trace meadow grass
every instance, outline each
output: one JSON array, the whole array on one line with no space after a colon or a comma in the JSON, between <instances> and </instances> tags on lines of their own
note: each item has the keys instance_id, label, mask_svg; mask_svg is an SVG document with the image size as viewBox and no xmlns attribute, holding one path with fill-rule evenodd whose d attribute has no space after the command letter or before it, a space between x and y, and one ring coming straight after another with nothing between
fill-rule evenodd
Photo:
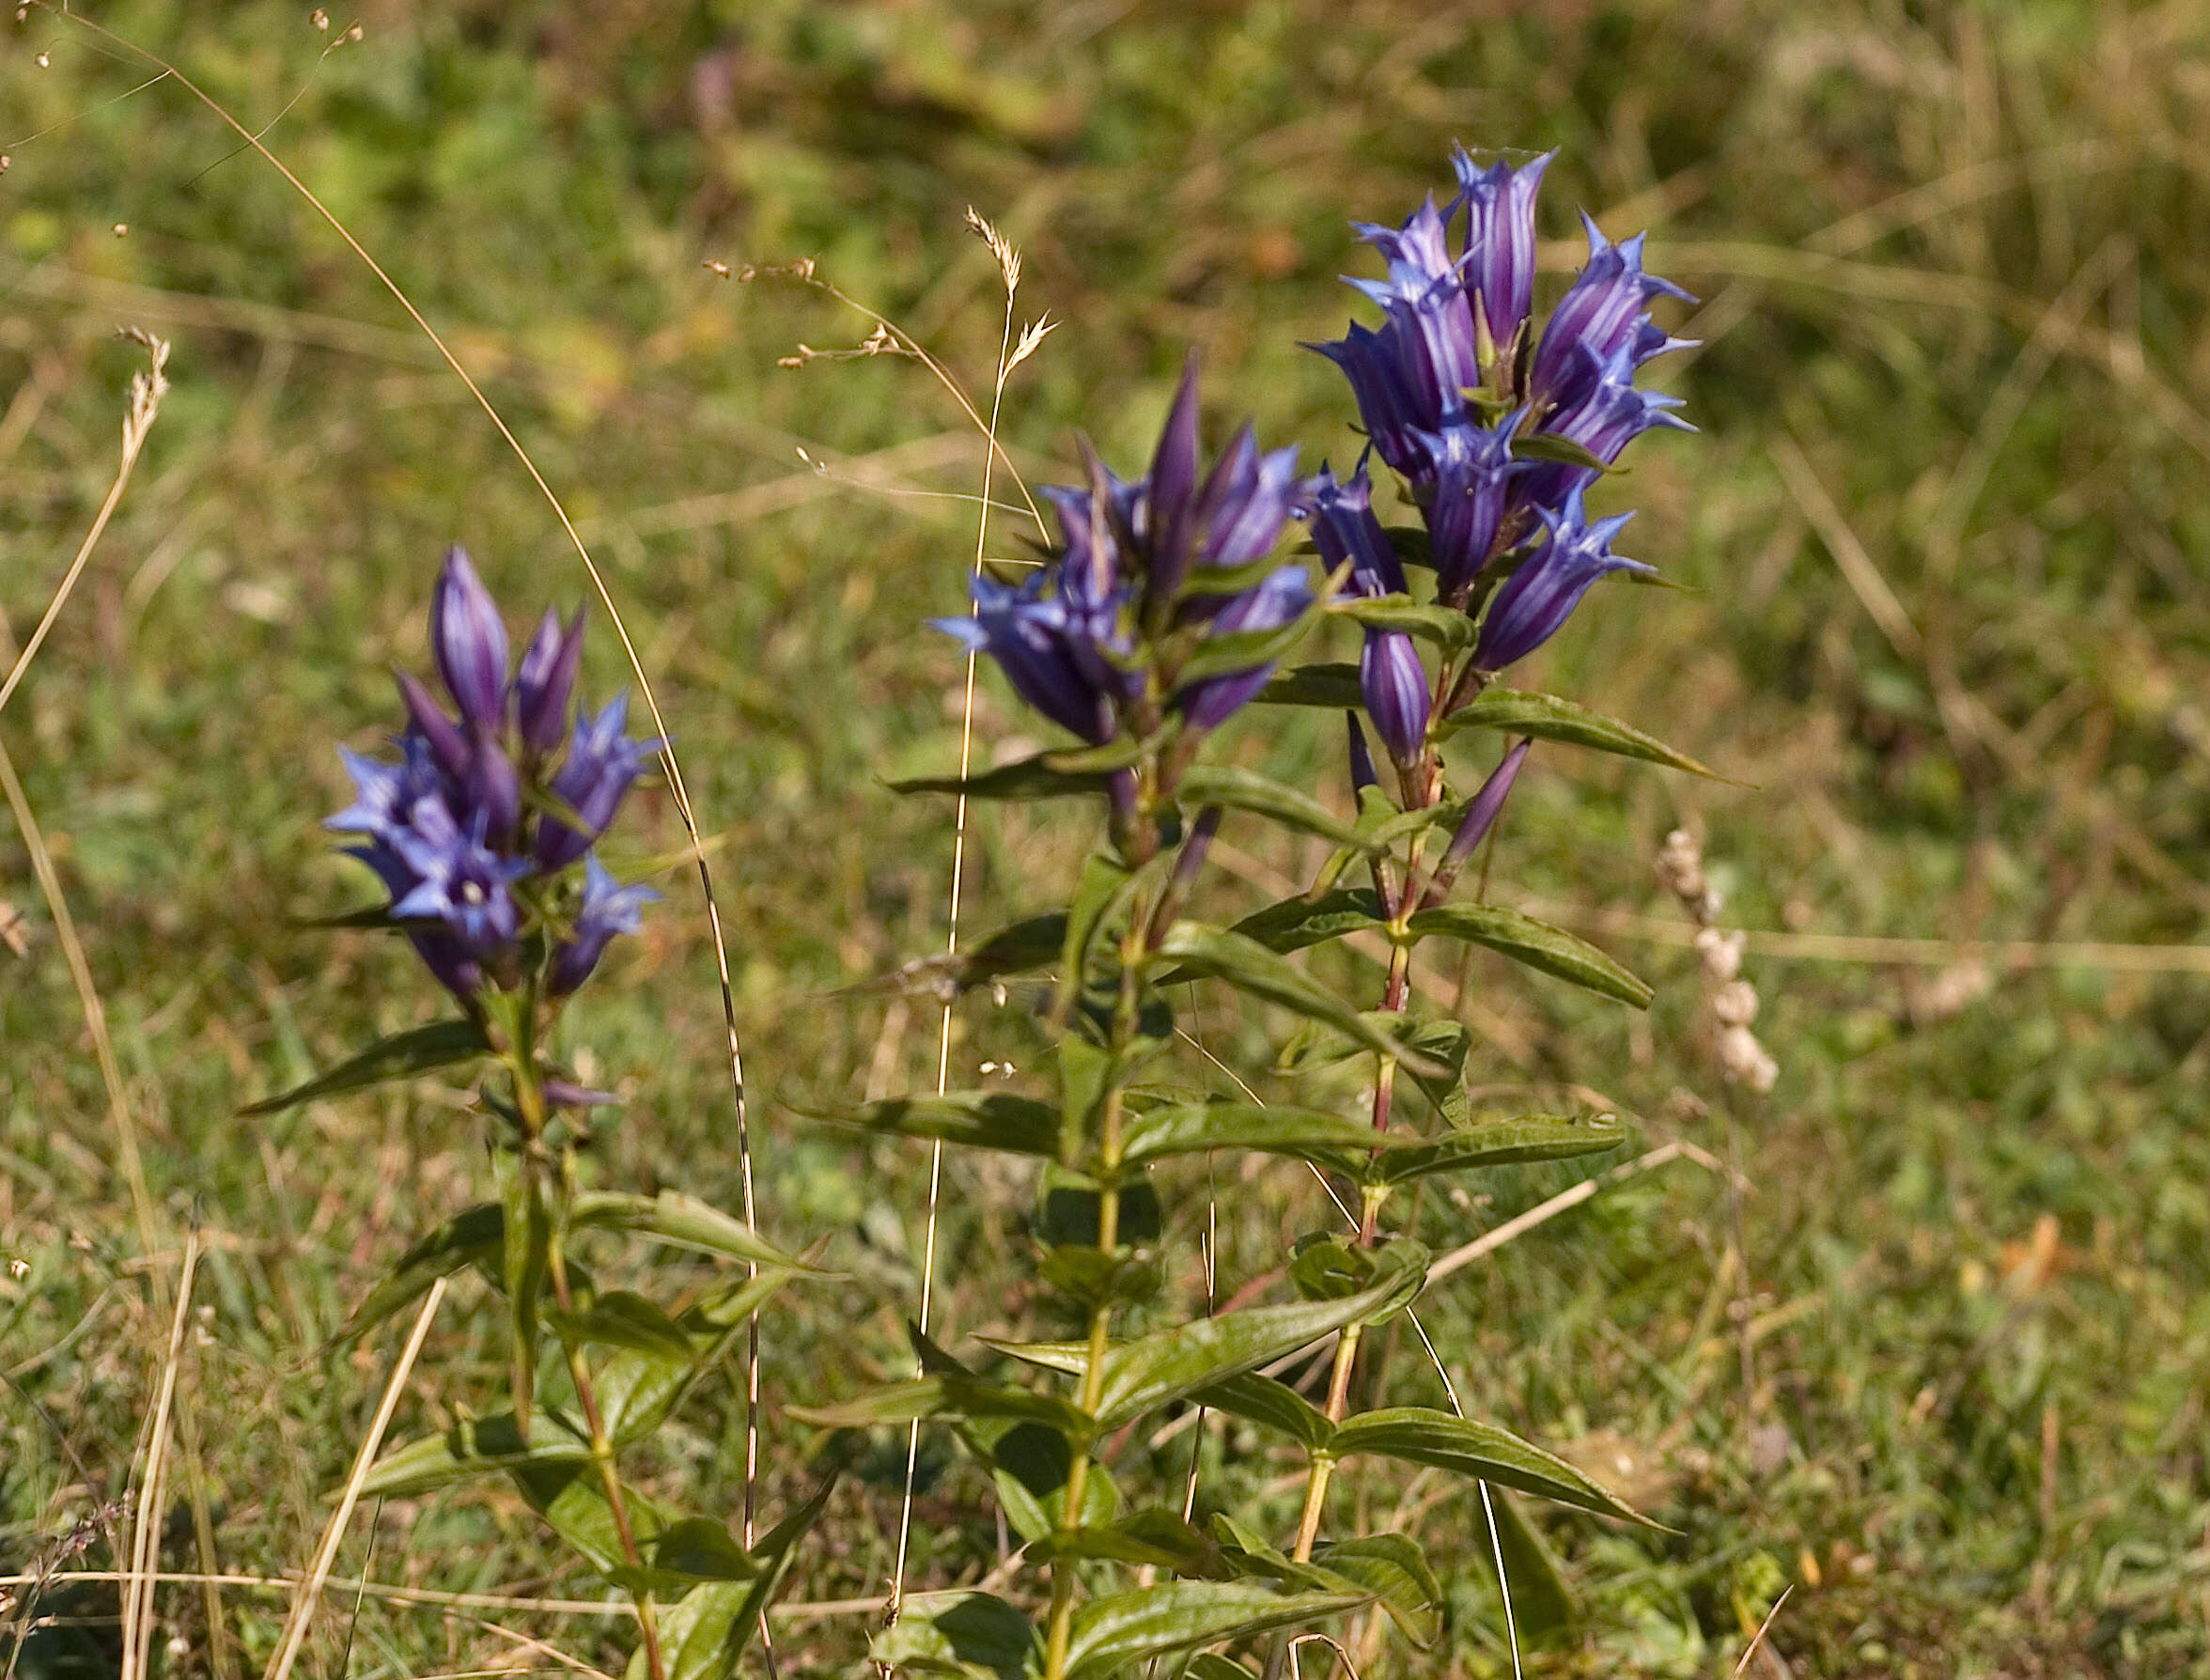
<instances>
[{"instance_id":1,"label":"meadow grass","mask_svg":"<svg viewBox=\"0 0 2210 1680\"><path fill-rule=\"evenodd\" d=\"M1575 1078L1640 1125L1723 1155L1688 926L1651 879L1661 837L1699 831L1752 957L1775 1095L1742 1115L1746 1289L1721 1175L1682 1159L1611 1185L1458 1272L1422 1306L1469 1406L1582 1454L1676 1532L1549 1528L1579 1601L1568 1631L1530 1644L1531 1672L1711 1673L1731 1670L1786 1585L1769 1648L1799 1674L2167 1674L2210 1658L2210 1000L2190 941L2210 899L2209 14L2178 5L1491 8L1479 17L1399 1L1236 7L417 7L390 0L329 53L299 8L102 7L100 21L176 59L269 137L481 376L599 555L658 689L715 863L753 1086L761 1221L791 1246L836 1232L848 1281L786 1299L766 1322L766 1500L806 1481L825 1443L774 1415L902 1370L917 1289L926 1154L792 1125L777 1103L843 1099L935 1078L928 1009L832 995L940 944L954 838L948 807L898 801L878 777L941 770L957 755L962 663L916 630L957 606L981 443L910 359L812 360L869 325L819 293L707 265L809 257L987 391L1002 324L993 258L964 228L980 205L1026 254L1022 301L1065 323L1013 378L1002 431L1032 482L1068 475L1073 427L1131 459L1156 430L1185 346L1203 346L1214 387L1340 466L1355 452L1333 373L1298 340L1337 333L1350 305L1346 217L1391 213L1442 179L1449 140L1563 151L1549 196L1653 231L1652 264L1704 298L1671 369L1703 438L1640 452L1628 551L1696 593L1619 590L1541 657L1557 684L1739 779L1702 785L1561 754L1537 754L1502 843L1547 914L1574 920L1660 985L1646 1022L1498 962L1427 976L1482 1034L1480 1076L1501 1091ZM20 831L0 829L0 894L22 918L25 954L0 951L0 1573L31 1572L85 1524L69 1569L125 1567L133 1531L113 1512L168 1364L176 1375L169 1494L154 1540L165 1572L292 1579L304 1572L403 1340L403 1325L350 1357L321 1350L378 1270L482 1179L479 1123L433 1087L234 1116L372 1032L409 1024L422 999L401 955L295 923L358 900L315 821L344 800L334 739L366 744L388 710L386 666L423 662L419 602L436 554L467 540L495 590L581 600L588 584L531 483L431 350L311 211L175 86L146 78L35 10L0 46L0 661L12 664L114 479L117 431L140 350L112 340L123 321L173 342L162 414L132 487L50 642L0 718L88 952L151 1194L149 1252L121 1169L97 1057ZM361 1676L605 1663L627 1644L498 1492L386 1504L355 1521L303 1661ZM585 1012L598 1077L630 1097L608 1177L739 1200L715 969L694 885L666 863L667 904ZM950 1335L1033 1323L1033 1303L992 1295L1027 1188L993 1166L948 1157L936 1320ZM883 1592L905 1466L902 1432L860 1451L789 1594L835 1605ZM248 1585L161 1589L150 1655L220 1680L276 1652L288 1595ZM1025 815L977 819L966 861L972 927L1047 903L1075 860L1067 829ZM969 1581L996 1566L979 1482L924 1436L910 1578ZM494 1393L505 1372L497 1310L464 1280L430 1332L436 1387L415 1386L400 1425L447 1422L471 1381ZM1456 1491L1421 1514L1432 1550L1462 1558L1450 1662L1432 1672L1509 1672L1492 1581ZM33 1675L113 1672L121 1596L110 1583L56 1587L15 1661ZM1229 1289L1327 1217L1316 1184L1223 1204L1220 1276ZM661 1470L726 1490L734 1514L744 1459L741 1374L701 1397ZM1424 1206L1424 1236L1444 1251L1583 1176L1531 1168ZM1237 725L1250 762L1333 797L1331 725ZM785 1674L848 1672L865 1611L797 1612L778 1624ZM1293 1517L1295 1467L1211 1433L1206 1486L1259 1489ZM1018 1008L962 1008L954 1056L1020 1064L1035 1037ZM1248 1065L1281 1024L1206 999L1207 1048ZM677 857L684 831L665 794L648 793L630 862ZM986 677L975 703L978 750L1009 754L1025 726ZM197 1283L178 1363L164 1358L188 1240ZM1435 1382L1408 1348L1389 1362L1392 1393L1432 1401ZM1223 860L1267 881L1310 863L1287 846ZM1353 1496L1386 1513L1431 1491L1380 1473ZM595 695L629 680L602 636L586 677ZM1202 1299L1196 1233L1181 1234L1176 1283Z\"/></svg>"}]
</instances>

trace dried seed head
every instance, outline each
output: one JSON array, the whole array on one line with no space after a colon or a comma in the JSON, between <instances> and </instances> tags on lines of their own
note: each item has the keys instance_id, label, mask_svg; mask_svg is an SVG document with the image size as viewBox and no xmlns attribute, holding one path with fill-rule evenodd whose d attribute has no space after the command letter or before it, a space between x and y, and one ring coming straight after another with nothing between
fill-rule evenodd
<instances>
[{"instance_id":1,"label":"dried seed head","mask_svg":"<svg viewBox=\"0 0 2210 1680\"><path fill-rule=\"evenodd\" d=\"M318 33L327 33L329 26L328 12L318 7L310 14L309 23Z\"/></svg>"},{"instance_id":2,"label":"dried seed head","mask_svg":"<svg viewBox=\"0 0 2210 1680\"><path fill-rule=\"evenodd\" d=\"M42 50L35 55L35 64L41 69L49 68L51 62L50 54L46 51Z\"/></svg>"},{"instance_id":3,"label":"dried seed head","mask_svg":"<svg viewBox=\"0 0 2210 1680\"><path fill-rule=\"evenodd\" d=\"M997 261L1009 297L1017 290L1021 272L1021 260L1019 253L1007 239L971 205L966 211L967 226L988 244Z\"/></svg>"},{"instance_id":4,"label":"dried seed head","mask_svg":"<svg viewBox=\"0 0 2210 1680\"><path fill-rule=\"evenodd\" d=\"M1695 936L1694 944L1707 979L1716 986L1722 986L1738 976L1746 943L1746 935L1738 931L1727 932L1705 926Z\"/></svg>"},{"instance_id":5,"label":"dried seed head","mask_svg":"<svg viewBox=\"0 0 2210 1680\"><path fill-rule=\"evenodd\" d=\"M1730 1025L1721 1030L1718 1044L1718 1056L1722 1076L1732 1082L1743 1084L1758 1094L1769 1093L1777 1081L1779 1071L1777 1064L1746 1025Z\"/></svg>"},{"instance_id":6,"label":"dried seed head","mask_svg":"<svg viewBox=\"0 0 2210 1680\"><path fill-rule=\"evenodd\" d=\"M1724 1027L1746 1027L1755 1019L1760 1005L1756 990L1746 981L1735 979L1720 987L1713 996L1711 1007L1714 1018Z\"/></svg>"},{"instance_id":7,"label":"dried seed head","mask_svg":"<svg viewBox=\"0 0 2210 1680\"><path fill-rule=\"evenodd\" d=\"M344 41L350 43L359 43L364 38L363 26L357 23L348 28L340 39Z\"/></svg>"},{"instance_id":8,"label":"dried seed head","mask_svg":"<svg viewBox=\"0 0 2210 1680\"><path fill-rule=\"evenodd\" d=\"M1654 863L1654 871L1659 884L1692 910L1698 909L1706 893L1700 850L1693 837L1685 829L1676 829L1668 835Z\"/></svg>"},{"instance_id":9,"label":"dried seed head","mask_svg":"<svg viewBox=\"0 0 2210 1680\"><path fill-rule=\"evenodd\" d=\"M0 153L0 173L5 173L11 165L12 159L10 155L6 153Z\"/></svg>"},{"instance_id":10,"label":"dried seed head","mask_svg":"<svg viewBox=\"0 0 2210 1680\"><path fill-rule=\"evenodd\" d=\"M130 231L128 223L119 222L112 226L112 231L114 236L118 239L127 237Z\"/></svg>"}]
</instances>

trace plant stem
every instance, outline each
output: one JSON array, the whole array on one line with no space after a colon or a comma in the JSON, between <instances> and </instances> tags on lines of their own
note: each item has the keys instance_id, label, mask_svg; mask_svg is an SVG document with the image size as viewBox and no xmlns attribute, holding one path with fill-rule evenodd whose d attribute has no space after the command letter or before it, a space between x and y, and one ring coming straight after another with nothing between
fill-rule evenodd
<instances>
[{"instance_id":1,"label":"plant stem","mask_svg":"<svg viewBox=\"0 0 2210 1680\"><path fill-rule=\"evenodd\" d=\"M586 1426L591 1458L599 1472L625 1563L632 1569L642 1569L643 1560L594 1385L581 1346L562 1338L566 1361ZM519 1107L532 1143L542 1135L548 1113L532 1050L520 1046L512 1061ZM665 1680L665 1665L650 1593L639 1589L633 1595L650 1680ZM556 1305L565 1315L575 1311L567 1270L561 1227L558 1223L547 1255L549 1276ZM521 1170L531 1176L530 1196L542 1196L545 1188L535 1148L524 1148ZM562 1193L573 1171L573 1153L563 1151Z\"/></svg>"},{"instance_id":2,"label":"plant stem","mask_svg":"<svg viewBox=\"0 0 2210 1680\"><path fill-rule=\"evenodd\" d=\"M1141 965L1152 943L1162 933L1141 903L1134 906L1122 943L1122 967L1109 1047L1116 1060L1134 1039L1140 1009ZM1105 1177L1100 1189L1097 1246L1110 1253L1118 1244L1119 1190L1116 1174L1121 1157L1125 1083L1116 1074L1101 1099L1099 1156ZM1076 1570L1072 1558L1058 1557L1051 1563L1051 1594L1045 1664L1046 1680L1064 1680L1069 1649ZM1078 1403L1082 1410L1094 1416L1101 1400L1104 1361L1109 1349L1113 1304L1110 1298L1092 1306L1087 1354ZM1071 1456L1059 1527L1064 1532L1081 1526L1090 1464L1090 1443L1084 1440ZM1219 817L1213 811L1211 826L1200 825L1175 875L1185 894Z\"/></svg>"}]
</instances>

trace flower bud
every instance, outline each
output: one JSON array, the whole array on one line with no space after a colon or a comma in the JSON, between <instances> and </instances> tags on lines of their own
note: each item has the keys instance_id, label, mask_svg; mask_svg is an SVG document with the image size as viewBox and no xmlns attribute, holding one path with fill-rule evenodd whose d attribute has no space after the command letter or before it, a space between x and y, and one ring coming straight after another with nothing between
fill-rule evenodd
<instances>
[{"instance_id":1,"label":"flower bud","mask_svg":"<svg viewBox=\"0 0 2210 1680\"><path fill-rule=\"evenodd\" d=\"M515 693L518 728L525 749L542 754L556 750L564 738L583 646L584 614L581 607L564 630L553 609L548 608L532 642L523 656L516 677Z\"/></svg>"},{"instance_id":2,"label":"flower bud","mask_svg":"<svg viewBox=\"0 0 2210 1680\"><path fill-rule=\"evenodd\" d=\"M483 729L497 729L503 723L508 648L505 628L496 606L461 547L450 548L433 595L430 630L435 663L464 721Z\"/></svg>"}]
</instances>

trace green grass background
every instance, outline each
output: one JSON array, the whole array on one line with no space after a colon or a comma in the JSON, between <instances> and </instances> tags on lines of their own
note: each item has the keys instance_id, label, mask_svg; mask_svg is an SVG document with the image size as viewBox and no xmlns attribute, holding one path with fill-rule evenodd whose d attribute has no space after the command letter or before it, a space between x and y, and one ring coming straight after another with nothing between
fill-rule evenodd
<instances>
[{"instance_id":1,"label":"green grass background","mask_svg":"<svg viewBox=\"0 0 2210 1680\"><path fill-rule=\"evenodd\" d=\"M1604 494L1642 510L1626 547L1695 592L1602 591L1526 675L1633 720L1738 779L1700 784L1545 749L1522 779L1496 879L1511 902L1539 901L1659 988L1646 1021L1487 959L1436 977L1480 1034L1476 1076L1500 1102L1559 1100L1563 1082L1633 1115L1648 1141L1724 1146L1691 958L1652 933L1677 921L1648 864L1683 822L1702 836L1739 926L1814 937L2109 942L2120 962L2198 940L2210 903L2210 10L2196 3L423 4L378 0L319 65L304 6L125 3L87 9L174 57L257 128L401 281L480 375L600 555L659 690L715 852L751 1072L764 1221L779 1239L834 1236L852 1281L795 1294L771 1316L766 1356L770 1510L811 1485L818 1443L773 1411L900 1369L923 1219L925 1161L915 1149L853 1146L787 1110L933 1079L936 1022L832 993L941 944L953 841L949 808L895 801L884 776L941 768L957 753L960 660L915 627L958 609L981 448L952 402L912 362L886 356L778 367L799 344L848 348L867 323L816 291L718 279L703 263L811 258L984 388L1003 296L974 204L1024 253L1020 317L1060 328L1014 377L1003 429L1025 474L1065 474L1077 427L1133 469L1189 345L1207 360L1208 433L1250 414L1342 465L1357 442L1333 372L1297 346L1338 332L1369 270L1345 223L1393 219L1447 179L1447 145L1560 149L1545 205L1545 287L1574 266L1577 202L1616 236L1647 226L1653 264L1704 298L1701 350L1659 366L1704 434L1658 436ZM172 84L40 12L0 28L0 650L11 661L107 488L134 352L119 322L175 341L174 387L121 513L22 691L0 720L82 926L129 1085L165 1247L143 1253L64 960L12 824L0 826L0 888L25 924L27 955L0 952L0 1563L22 1568L124 1483L166 1335L161 1302L195 1221L208 1244L179 1402L168 1567L296 1573L310 1551L397 1346L323 1353L321 1343L410 1239L489 1182L482 1119L434 1087L243 1122L238 1107L376 1034L427 1018L433 1002L399 953L289 925L363 895L315 825L343 799L335 743L369 744L392 717L387 666L424 661L424 600L442 544L464 540L520 626L586 583L549 511L459 384L310 210ZM1571 1629L1527 1654L1532 1672L1721 1674L1785 1584L1772 1648L1797 1674L2167 1675L2202 1671L2210 1615L2210 994L2202 974L1996 956L1984 996L1946 1011L1928 990L1952 962L1753 956L1775 1095L1743 1113L1751 1296L1726 1271L1720 1179L1680 1162L1605 1192L1458 1275L1423 1309L1469 1405L1616 1474L1675 1532L1546 1517L1580 1600ZM682 873L579 1013L574 1039L630 1101L599 1170L733 1202L738 1175L705 914ZM588 1591L496 1490L383 1507L350 1534L339 1572L459 1591L561 1597ZM1017 1323L1024 1186L987 1164L947 1161L938 1323L950 1334ZM309 1656L315 1673L381 1676L546 1664L464 1617L333 1594ZM1353 1487L1373 1519L1419 1511L1430 1549L1452 1566L1451 1641L1434 1657L1385 1656L1367 1673L1509 1673L1492 1581L1478 1561L1478 1504L1382 1473ZM901 1441L862 1456L790 1588L833 1601L879 1592ZM1075 859L1070 821L979 817L966 881L971 929L1050 902ZM498 1314L464 1285L440 1319L400 1434L494 1406L503 1377ZM197 1588L161 1598L162 1661L226 1680L266 1661L280 1595L226 1593L219 1631ZM1281 1171L1217 1185L1229 1286L1278 1265L1285 1241L1330 1217L1316 1189ZM913 1560L917 1579L972 1579L999 1539L965 1468L932 1450ZM702 1397L647 1474L733 1510L741 1441L737 1388ZM113 1665L112 1589L78 1588L41 1602L30 1673ZM1321 719L1251 715L1235 751L1339 798L1340 742ZM1428 1198L1423 1235L1464 1241L1573 1180L1532 1169ZM1215 1441L1206 1496L1249 1501L1279 1526L1294 1516L1294 1470L1253 1440ZM849 1672L866 1618L787 1624L786 1674ZM1208 1045L1262 1066L1284 1024L1206 999ZM615 1625L520 1609L488 1616L604 1663ZM953 1055L1021 1059L1019 1009L968 1006ZM1202 1169L1174 1185L1177 1286L1201 1292ZM989 753L1029 727L987 677L975 710ZM634 859L680 844L662 795L637 801ZM1387 1392L1433 1402L1433 1372L1401 1349ZM598 693L628 679L600 617L588 677ZM1245 875L1309 861L1245 832ZM1891 636L1836 560L1885 581ZM1731 1318L1756 1326L1755 1389L1744 1394ZM1208 890L1232 915L1260 890L1230 872Z\"/></svg>"}]
</instances>

